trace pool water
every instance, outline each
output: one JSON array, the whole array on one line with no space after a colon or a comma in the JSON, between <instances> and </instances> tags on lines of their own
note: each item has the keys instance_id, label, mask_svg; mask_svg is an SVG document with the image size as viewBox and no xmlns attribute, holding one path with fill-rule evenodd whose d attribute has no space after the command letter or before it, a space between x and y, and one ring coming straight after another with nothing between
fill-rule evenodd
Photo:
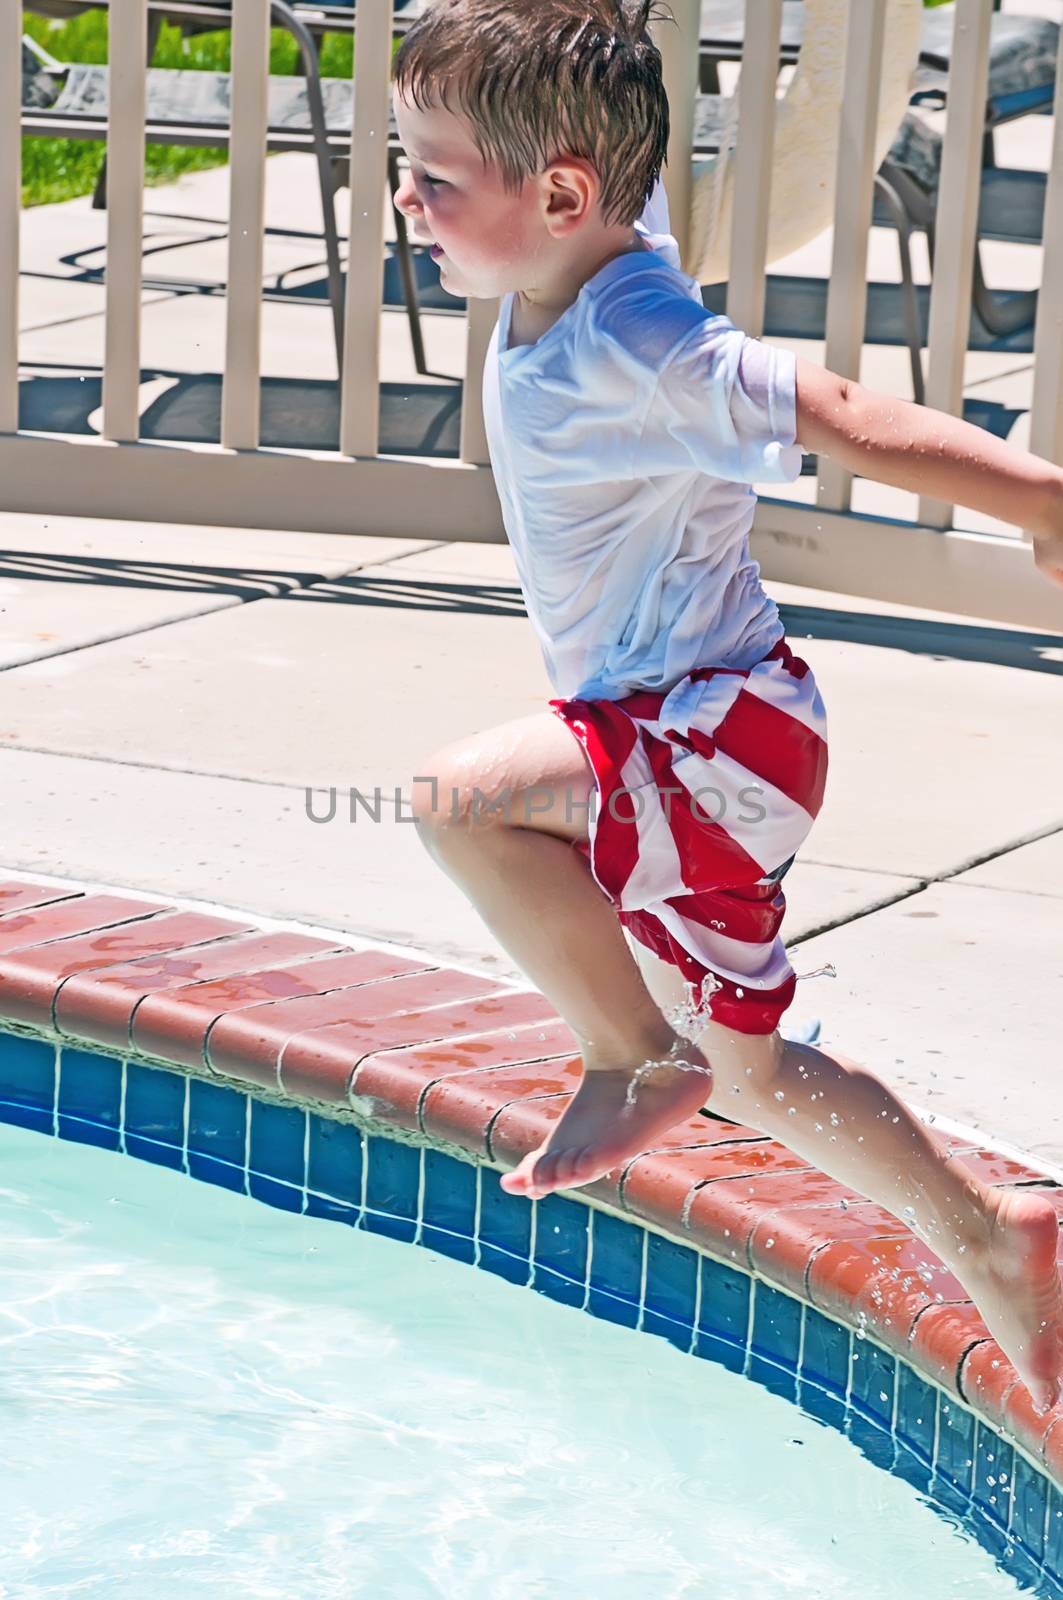
<instances>
[{"instance_id":1,"label":"pool water","mask_svg":"<svg viewBox=\"0 0 1063 1600\"><path fill-rule=\"evenodd\" d=\"M845 1436L737 1374L434 1253L331 1222L294 1215L119 1155L0 1125L0 1598L106 1596L108 1600L275 1599L492 1600L695 1597L699 1600L906 1600L911 1595L983 1600L1025 1593L955 1521L942 1518L909 1484L874 1467Z\"/></svg>"}]
</instances>

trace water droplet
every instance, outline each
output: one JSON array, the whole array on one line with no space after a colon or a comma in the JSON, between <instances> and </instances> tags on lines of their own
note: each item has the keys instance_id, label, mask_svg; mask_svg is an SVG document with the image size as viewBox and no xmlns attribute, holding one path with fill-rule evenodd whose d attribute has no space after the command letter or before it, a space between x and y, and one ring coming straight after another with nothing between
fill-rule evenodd
<instances>
[{"instance_id":1,"label":"water droplet","mask_svg":"<svg viewBox=\"0 0 1063 1600\"><path fill-rule=\"evenodd\" d=\"M774 1238L768 1238L765 1243L765 1248L773 1248L775 1243Z\"/></svg>"},{"instance_id":2,"label":"water droplet","mask_svg":"<svg viewBox=\"0 0 1063 1600\"><path fill-rule=\"evenodd\" d=\"M784 1091L781 1089L775 1092L774 1097L776 1101L783 1101L785 1097Z\"/></svg>"}]
</instances>

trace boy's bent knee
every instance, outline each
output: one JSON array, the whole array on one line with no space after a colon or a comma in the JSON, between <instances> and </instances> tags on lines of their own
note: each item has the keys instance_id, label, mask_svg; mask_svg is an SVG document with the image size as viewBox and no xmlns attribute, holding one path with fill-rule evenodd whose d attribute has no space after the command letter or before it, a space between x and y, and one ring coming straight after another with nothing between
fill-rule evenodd
<instances>
[{"instance_id":1,"label":"boy's bent knee","mask_svg":"<svg viewBox=\"0 0 1063 1600\"><path fill-rule=\"evenodd\" d=\"M444 760L425 764L411 782L411 809L419 831L426 838L439 839L449 830L465 830L484 825L509 822L507 794L483 778L470 776L467 765Z\"/></svg>"}]
</instances>

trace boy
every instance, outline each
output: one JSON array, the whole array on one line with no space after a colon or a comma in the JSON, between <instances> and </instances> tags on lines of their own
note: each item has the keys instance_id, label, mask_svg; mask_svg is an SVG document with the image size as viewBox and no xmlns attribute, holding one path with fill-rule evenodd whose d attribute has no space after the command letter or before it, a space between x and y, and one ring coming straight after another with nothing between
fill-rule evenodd
<instances>
[{"instance_id":1,"label":"boy","mask_svg":"<svg viewBox=\"0 0 1063 1600\"><path fill-rule=\"evenodd\" d=\"M906 1221L960 1279L1041 1410L1057 1402L1063 1370L1063 1294L1056 1265L1057 1215L1043 1194L985 1186L865 1067L779 1035L796 983L779 932L786 901L779 882L820 809L827 761L825 710L809 666L793 653L747 548L757 481L796 479L803 449L833 455L857 472L1020 523L1035 535L1034 557L1048 578L1063 582L1063 470L949 416L897 401L751 338L704 310L698 285L681 272L658 181L669 129L659 53L646 32L651 0L435 0L407 35L395 59L395 115L411 169L395 199L453 295L504 298L484 371L485 420L499 495L528 610L558 695L548 710L438 751L413 796L418 829L429 851L580 1040L583 1081L548 1139L501 1180L507 1190L534 1198L591 1181L647 1148L716 1093L726 1114L765 1133Z\"/></svg>"}]
</instances>

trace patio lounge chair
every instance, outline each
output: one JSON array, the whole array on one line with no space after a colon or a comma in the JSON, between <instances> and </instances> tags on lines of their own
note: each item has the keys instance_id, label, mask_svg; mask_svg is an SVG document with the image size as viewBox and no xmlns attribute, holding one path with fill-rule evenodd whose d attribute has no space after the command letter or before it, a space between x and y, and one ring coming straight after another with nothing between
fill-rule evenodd
<instances>
[{"instance_id":1,"label":"patio lounge chair","mask_svg":"<svg viewBox=\"0 0 1063 1600\"><path fill-rule=\"evenodd\" d=\"M920 58L909 111L875 180L874 225L896 227L900 235L903 337L910 351L914 395L919 404L926 400L922 361L927 293L918 291L912 277L909 240L913 228L926 230L932 267L943 139L923 113L946 108L956 7L928 10L924 18ZM1042 238L1046 174L996 167L993 129L1020 116L1052 113L1059 44L1059 24L1039 17L1001 14L992 16L979 237L1038 244ZM1036 315L1037 291L992 291L986 284L979 245L975 254L973 307L989 341L972 328L972 347L991 347L993 342L1032 329ZM717 61L741 58L744 17L744 0L703 0L702 43L702 84L712 80ZM729 101L715 93L697 97L695 152L704 155L718 150ZM825 300L815 309L816 325L802 327L791 302L780 326L778 296L774 318L769 294L767 334L823 338ZM803 35L804 7L800 0L784 0L780 64L796 61ZM874 303L873 293L869 302L868 340L888 333L887 343L897 336ZM704 291L707 305L726 288L715 284Z\"/></svg>"},{"instance_id":2,"label":"patio lounge chair","mask_svg":"<svg viewBox=\"0 0 1063 1600\"><path fill-rule=\"evenodd\" d=\"M270 77L267 149L300 150L315 154L322 205L328 288L339 368L342 364L344 293L334 206L335 190L349 182L353 86L350 80L321 78L315 33L353 27L354 6L311 7L282 0L270 0L274 25L287 29L299 47L303 77ZM58 62L27 38L23 43L22 135L96 139L106 138L109 74L106 66ZM146 138L150 142L174 145L228 146L231 80L229 73L147 67ZM231 26L231 0L149 0L149 62L163 21L169 19L192 31L220 30ZM417 371L423 375L427 368L405 217L394 207L397 251ZM30 0L30 9L54 19L92 9L106 9L106 0ZM397 191L399 142L392 127L388 150L389 179L392 195ZM408 15L396 15L396 31L405 31L421 0L399 0Z\"/></svg>"}]
</instances>

